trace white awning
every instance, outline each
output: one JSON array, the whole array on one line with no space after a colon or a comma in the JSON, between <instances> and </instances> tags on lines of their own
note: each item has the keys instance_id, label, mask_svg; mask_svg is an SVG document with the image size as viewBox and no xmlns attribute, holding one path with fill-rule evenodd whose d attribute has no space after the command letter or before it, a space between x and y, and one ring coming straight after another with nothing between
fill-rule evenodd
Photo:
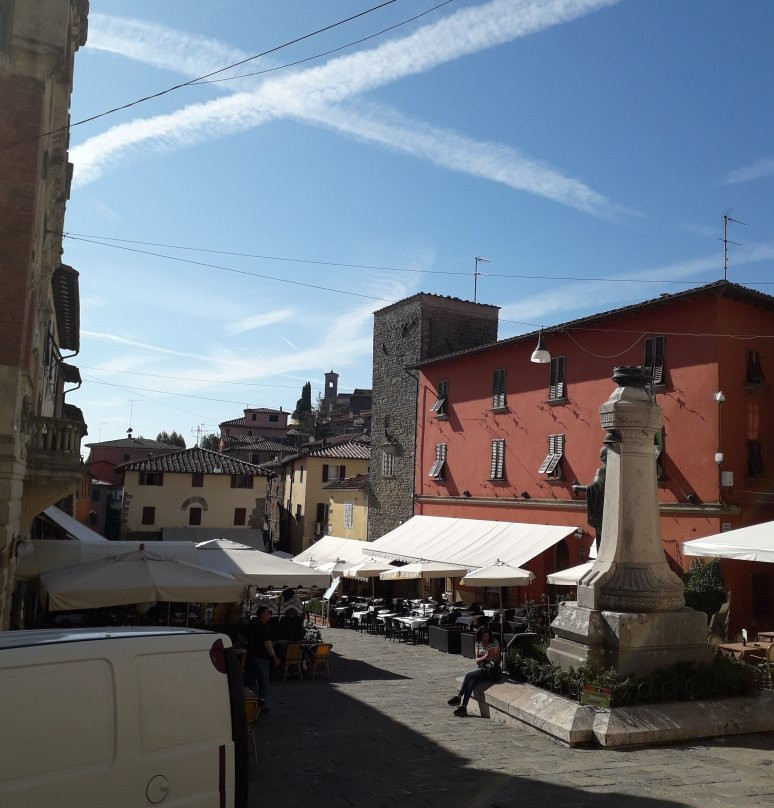
<instances>
[{"instance_id":1,"label":"white awning","mask_svg":"<svg viewBox=\"0 0 774 808\"><path fill-rule=\"evenodd\" d=\"M32 551L28 555L20 556L17 563L16 578L22 580L32 579L48 572L113 556L124 555L138 551L142 544L147 551L167 558L171 558L191 564L198 564L198 557L196 547L191 542L134 541L108 541L101 544L61 540L31 540Z\"/></svg>"},{"instance_id":2,"label":"white awning","mask_svg":"<svg viewBox=\"0 0 774 808\"><path fill-rule=\"evenodd\" d=\"M498 560L515 567L522 566L575 531L577 527L429 516L414 516L402 525L378 539L365 545L364 553L371 556L411 562L418 560L439 561L475 568L496 564Z\"/></svg>"},{"instance_id":3,"label":"white awning","mask_svg":"<svg viewBox=\"0 0 774 808\"><path fill-rule=\"evenodd\" d=\"M81 542L93 544L106 544L110 541L76 520L55 506L51 506L42 512L46 516L66 531L71 536Z\"/></svg>"},{"instance_id":4,"label":"white awning","mask_svg":"<svg viewBox=\"0 0 774 808\"><path fill-rule=\"evenodd\" d=\"M682 546L682 551L686 556L715 557L751 561L774 563L774 522L766 522L733 530L702 538L684 542Z\"/></svg>"},{"instance_id":5,"label":"white awning","mask_svg":"<svg viewBox=\"0 0 774 808\"><path fill-rule=\"evenodd\" d=\"M268 587L279 588L286 586L293 588L314 586L327 587L330 581L330 575L273 555L253 550L227 549L212 548L198 550L198 564L211 570L226 573L241 581L261 588Z\"/></svg>"},{"instance_id":6,"label":"white awning","mask_svg":"<svg viewBox=\"0 0 774 808\"><path fill-rule=\"evenodd\" d=\"M548 575L546 580L551 584L561 586L576 586L582 576L592 569L594 562L590 561L577 566L559 571Z\"/></svg>"},{"instance_id":7,"label":"white awning","mask_svg":"<svg viewBox=\"0 0 774 808\"><path fill-rule=\"evenodd\" d=\"M318 567L328 562L339 560L348 562L352 564L362 562L364 554L369 555L372 544L364 541L327 535L322 537L308 548L293 558L294 562L301 563L313 562L312 566Z\"/></svg>"}]
</instances>

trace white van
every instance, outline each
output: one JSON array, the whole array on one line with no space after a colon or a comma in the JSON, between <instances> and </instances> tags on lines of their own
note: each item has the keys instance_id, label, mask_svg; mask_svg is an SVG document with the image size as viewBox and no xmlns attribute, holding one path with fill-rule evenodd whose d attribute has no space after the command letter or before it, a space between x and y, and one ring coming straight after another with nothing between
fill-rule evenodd
<instances>
[{"instance_id":1,"label":"white van","mask_svg":"<svg viewBox=\"0 0 774 808\"><path fill-rule=\"evenodd\" d=\"M228 637L210 632L174 628L142 629L83 629L0 632L0 807L5 808L135 808L157 804L189 808L244 808L247 800L247 747L241 670Z\"/></svg>"}]
</instances>

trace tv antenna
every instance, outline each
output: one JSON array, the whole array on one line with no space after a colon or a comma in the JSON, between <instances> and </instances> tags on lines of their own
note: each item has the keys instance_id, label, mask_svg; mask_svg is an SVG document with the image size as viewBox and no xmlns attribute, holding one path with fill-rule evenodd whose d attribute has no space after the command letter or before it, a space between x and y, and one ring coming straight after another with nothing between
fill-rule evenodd
<instances>
[{"instance_id":1,"label":"tv antenna","mask_svg":"<svg viewBox=\"0 0 774 808\"><path fill-rule=\"evenodd\" d=\"M726 213L723 216L723 235L722 239L718 237L718 240L722 240L724 245L724 264L723 268L724 272L724 280L727 280L728 260L728 245L731 244L738 246L742 246L740 242L730 241L727 237L727 231L729 222L747 226L744 222L735 219Z\"/></svg>"},{"instance_id":2,"label":"tv antenna","mask_svg":"<svg viewBox=\"0 0 774 808\"><path fill-rule=\"evenodd\" d=\"M474 260L474 298L473 302L477 302L477 279L483 273L479 273L478 269L479 263L490 263L491 261L487 258L476 256Z\"/></svg>"}]
</instances>

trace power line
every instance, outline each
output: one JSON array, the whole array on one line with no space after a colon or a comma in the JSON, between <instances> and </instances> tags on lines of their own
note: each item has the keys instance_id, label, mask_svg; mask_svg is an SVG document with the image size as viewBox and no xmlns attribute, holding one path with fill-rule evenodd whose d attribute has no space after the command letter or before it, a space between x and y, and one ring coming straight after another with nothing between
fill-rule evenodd
<instances>
[{"instance_id":1,"label":"power line","mask_svg":"<svg viewBox=\"0 0 774 808\"><path fill-rule=\"evenodd\" d=\"M148 392L166 395L197 399L242 406L244 402L233 401L191 394L140 387L116 384L96 379L89 379L89 384L97 384L114 387L127 390Z\"/></svg>"},{"instance_id":2,"label":"power line","mask_svg":"<svg viewBox=\"0 0 774 808\"><path fill-rule=\"evenodd\" d=\"M91 243L100 244L104 246L117 246L108 242L117 242L189 251L273 261L355 269L365 269L389 272L396 272L430 274L468 276L470 273L435 270L421 270L410 268L380 266L287 257L229 251L198 247L118 238L110 236L105 236L67 232L61 233L50 232L54 235L76 239L93 239Z\"/></svg>"},{"instance_id":3,"label":"power line","mask_svg":"<svg viewBox=\"0 0 774 808\"><path fill-rule=\"evenodd\" d=\"M53 235L102 246L130 250L121 244L132 244L203 253L272 261L351 269L420 274L469 277L471 272L440 270L432 270L307 259L230 251L207 248L120 238L111 236L50 231ZM595 276L541 275L534 274L477 272L479 277L521 280L538 280L619 283L660 284L674 284L688 287L709 284L716 281L695 279L689 280L638 278L615 278ZM211 264L201 263L186 259L138 250L131 250L140 253L179 261L183 261L210 268L301 285L306 284ZM773 286L774 282L740 280L735 283L759 286ZM312 287L352 295L357 293L325 287ZM384 300L380 298L371 298L377 300Z\"/></svg>"},{"instance_id":4,"label":"power line","mask_svg":"<svg viewBox=\"0 0 774 808\"><path fill-rule=\"evenodd\" d=\"M397 2L397 0L384 0L384 2L343 19L236 62L187 81L179 83L157 92L137 99L86 118L23 140L0 146L0 151L15 147L21 144L46 137L98 119L170 93L176 90L202 82L206 79L259 58L266 56L335 28L376 11Z\"/></svg>"},{"instance_id":5,"label":"power line","mask_svg":"<svg viewBox=\"0 0 774 808\"><path fill-rule=\"evenodd\" d=\"M237 269L163 254L149 251L72 236L65 234L65 237L78 241L122 250L202 267L268 280L272 280L281 283L313 289L320 291L326 291L390 304L395 301L366 294L339 289L257 273Z\"/></svg>"},{"instance_id":6,"label":"power line","mask_svg":"<svg viewBox=\"0 0 774 808\"><path fill-rule=\"evenodd\" d=\"M261 75L299 65L320 58L325 57L370 40L403 26L431 13L436 10L455 1L456 0L444 0L444 1L414 16L369 35L337 47L305 58L281 65L257 71L219 79L195 81L194 86L224 82Z\"/></svg>"},{"instance_id":7,"label":"power line","mask_svg":"<svg viewBox=\"0 0 774 808\"><path fill-rule=\"evenodd\" d=\"M219 379L207 379L199 377L182 377L178 376L135 371L103 368L81 365L77 366L82 369L108 373L118 373L148 377L187 381L195 381L216 384L224 384L251 387L263 387L275 389L299 389L297 385L289 385L267 384L246 382L230 381Z\"/></svg>"}]
</instances>

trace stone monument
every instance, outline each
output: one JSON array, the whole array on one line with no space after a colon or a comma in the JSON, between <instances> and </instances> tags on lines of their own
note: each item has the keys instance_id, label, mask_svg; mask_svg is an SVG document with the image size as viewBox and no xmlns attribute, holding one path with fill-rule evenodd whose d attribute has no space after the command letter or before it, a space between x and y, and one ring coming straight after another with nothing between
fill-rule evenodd
<instances>
[{"instance_id":1,"label":"stone monument","mask_svg":"<svg viewBox=\"0 0 774 808\"><path fill-rule=\"evenodd\" d=\"M552 625L554 636L546 653L552 663L566 669L586 664L596 669L615 668L622 674L646 676L680 662L707 663L712 655L707 643L707 615L685 607L682 580L669 568L662 545L659 520L656 462L652 436L661 428L662 412L647 387L650 381L647 369L625 365L614 369L613 379L619 386L599 409L607 453L601 543L594 566L579 582L576 602L563 603Z\"/></svg>"}]
</instances>

